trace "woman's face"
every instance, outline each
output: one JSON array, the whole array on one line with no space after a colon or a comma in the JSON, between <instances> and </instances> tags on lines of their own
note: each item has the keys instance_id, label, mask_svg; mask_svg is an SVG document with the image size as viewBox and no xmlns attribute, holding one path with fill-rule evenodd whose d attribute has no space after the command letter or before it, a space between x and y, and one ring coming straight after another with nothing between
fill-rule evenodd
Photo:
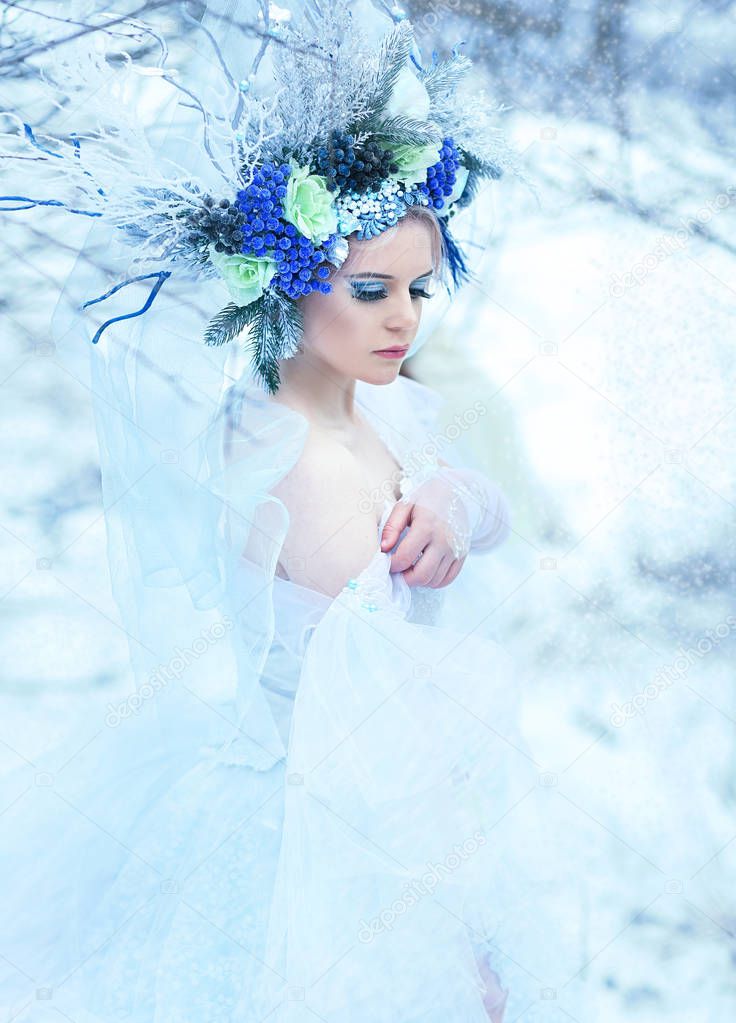
<instances>
[{"instance_id":1,"label":"woman's face","mask_svg":"<svg viewBox=\"0 0 736 1023\"><path fill-rule=\"evenodd\" d=\"M328 294L314 292L300 300L304 327L303 351L305 356L318 370L322 363L326 372L377 384L390 383L398 374L400 366L419 327L423 301L432 295L436 284L433 263L431 228L424 222L407 219L374 238L361 241L351 237L349 257L332 278L332 292ZM379 354L385 349L394 349L395 355Z\"/></svg>"}]
</instances>

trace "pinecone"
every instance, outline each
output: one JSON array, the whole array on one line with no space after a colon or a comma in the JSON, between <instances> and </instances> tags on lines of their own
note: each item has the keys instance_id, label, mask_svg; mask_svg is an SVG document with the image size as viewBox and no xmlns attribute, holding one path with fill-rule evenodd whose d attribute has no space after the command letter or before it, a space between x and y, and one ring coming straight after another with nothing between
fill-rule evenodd
<instances>
[{"instance_id":1,"label":"pinecone","mask_svg":"<svg viewBox=\"0 0 736 1023\"><path fill-rule=\"evenodd\" d=\"M246 215L237 205L224 198L216 204L212 196L208 195L203 198L203 205L189 215L188 221L194 235L214 245L215 251L230 254L238 254L242 251L243 241L242 227L246 224Z\"/></svg>"},{"instance_id":2,"label":"pinecone","mask_svg":"<svg viewBox=\"0 0 736 1023\"><path fill-rule=\"evenodd\" d=\"M382 148L377 142L370 140L357 150L354 146L354 136L339 130L331 132L330 142L318 150L316 158L316 168L327 180L327 186L330 191L343 190L351 190L362 192L375 187L390 174L398 171L393 152Z\"/></svg>"}]
</instances>

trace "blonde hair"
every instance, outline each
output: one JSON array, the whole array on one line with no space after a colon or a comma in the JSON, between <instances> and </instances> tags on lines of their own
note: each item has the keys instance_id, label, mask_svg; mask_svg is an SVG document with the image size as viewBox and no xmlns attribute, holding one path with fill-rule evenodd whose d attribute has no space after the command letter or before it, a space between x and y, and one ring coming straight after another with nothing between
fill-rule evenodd
<instances>
[{"instance_id":1,"label":"blonde hair","mask_svg":"<svg viewBox=\"0 0 736 1023\"><path fill-rule=\"evenodd\" d=\"M408 206L404 215L399 222L411 220L427 224L431 232L432 246L432 257L434 270L438 275L442 275L447 265L447 251L444 237L436 213L428 207L419 205Z\"/></svg>"},{"instance_id":2,"label":"blonde hair","mask_svg":"<svg viewBox=\"0 0 736 1023\"><path fill-rule=\"evenodd\" d=\"M444 237L436 213L428 207L419 205L413 205L407 207L405 212L393 229L397 229L404 221L411 220L426 224L430 231L431 236L432 258L434 271L443 283L447 278L447 249ZM356 235L347 236L349 247L348 255L340 268L333 267L327 280L329 282L339 269L348 269L351 261L351 255L356 250L349 244Z\"/></svg>"}]
</instances>

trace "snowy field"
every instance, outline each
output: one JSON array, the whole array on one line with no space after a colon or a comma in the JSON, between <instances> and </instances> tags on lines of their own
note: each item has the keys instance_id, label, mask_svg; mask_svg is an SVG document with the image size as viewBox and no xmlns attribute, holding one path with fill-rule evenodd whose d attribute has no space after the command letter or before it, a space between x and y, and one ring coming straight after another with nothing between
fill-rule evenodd
<instances>
[{"instance_id":1,"label":"snowy field","mask_svg":"<svg viewBox=\"0 0 736 1023\"><path fill-rule=\"evenodd\" d=\"M513 506L514 532L501 553L487 557L491 587L479 618L493 613L497 633L530 672L526 719L529 740L545 772L561 829L575 833L579 867L585 879L576 908L587 925L586 978L594 990L595 1020L724 1021L736 1008L734 761L736 631L733 452L736 429L734 330L736 193L727 159L698 153L702 168L674 169L669 151L642 144L632 156L635 193L662 204L661 219L655 223L593 193L624 188L610 163L616 142L592 123L556 127L554 119L517 118L515 128L540 187L540 205L496 187L481 282L446 315L432 343L417 356L414 373L449 396L454 413L480 399L489 411L465 442L482 464L502 482ZM682 130L697 133L698 123L680 111ZM693 223L713 233L704 239Z\"/></svg>"},{"instance_id":2,"label":"snowy field","mask_svg":"<svg viewBox=\"0 0 736 1023\"><path fill-rule=\"evenodd\" d=\"M722 130L730 145L718 145L708 121L714 116L682 92L633 91L628 140L584 110L576 116L525 107L507 118L538 199L521 183L501 181L485 193L478 221L465 227L476 244L478 283L468 285L407 369L448 397L448 418L480 400L488 412L461 442L505 490L512 506L513 533L502 549L485 557L478 619L492 614L496 633L518 659L527 677L525 726L540 769L540 798L550 802L561 834L580 880L570 912L579 915L585 937L578 976L552 978L561 1019L577 1019L564 988L583 977L596 1011L581 1022L723 1023L736 1012L736 775L736 641L735 444L736 192L733 97L736 80L722 61L727 39L736 37L732 4L722 4L694 43L719 63L732 98ZM3 215L0 374L3 421L0 569L2 664L0 765L35 764L71 717L89 716L90 742L104 725L105 706L131 690L127 643L110 590L93 419L87 387L58 364L49 335L50 313L87 228L55 211Z\"/></svg>"}]
</instances>

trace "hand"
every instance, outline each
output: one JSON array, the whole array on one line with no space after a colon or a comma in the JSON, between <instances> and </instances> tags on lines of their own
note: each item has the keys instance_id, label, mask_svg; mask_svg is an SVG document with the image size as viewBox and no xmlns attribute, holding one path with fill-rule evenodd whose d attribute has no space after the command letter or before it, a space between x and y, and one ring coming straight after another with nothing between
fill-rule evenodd
<instances>
[{"instance_id":1,"label":"hand","mask_svg":"<svg viewBox=\"0 0 736 1023\"><path fill-rule=\"evenodd\" d=\"M491 1023L503 1023L505 1008L509 990L502 987L498 974L491 966L491 954L487 952L480 957L475 959L482 979L486 988L483 998L484 1007Z\"/></svg>"},{"instance_id":2,"label":"hand","mask_svg":"<svg viewBox=\"0 0 736 1023\"><path fill-rule=\"evenodd\" d=\"M418 486L394 506L382 531L381 551L391 550L405 526L410 527L391 559L390 572L403 572L407 585L440 588L448 585L455 579L463 565L468 552L467 537L467 515L451 483L441 476L433 476Z\"/></svg>"}]
</instances>

